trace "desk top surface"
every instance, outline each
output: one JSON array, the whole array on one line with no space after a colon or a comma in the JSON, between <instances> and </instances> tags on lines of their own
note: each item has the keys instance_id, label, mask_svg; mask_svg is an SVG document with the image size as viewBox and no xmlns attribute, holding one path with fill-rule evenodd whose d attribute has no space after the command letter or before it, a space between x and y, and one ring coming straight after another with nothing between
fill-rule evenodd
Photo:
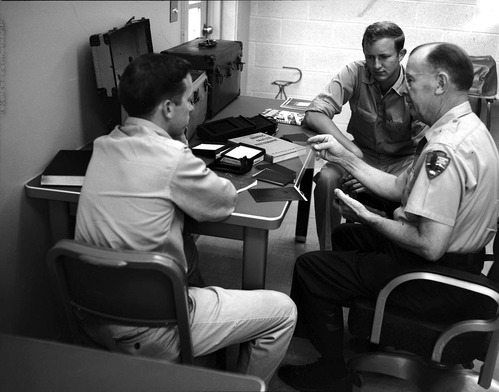
<instances>
[{"instance_id":1,"label":"desk top surface","mask_svg":"<svg viewBox=\"0 0 499 392\"><path fill-rule=\"evenodd\" d=\"M244 191L239 194L235 211L222 222L235 225L267 229L275 229L279 227L291 202L273 202L257 203L248 191ZM240 115L249 117L257 115L267 108L277 108L284 101L264 98L240 96L208 121ZM77 203L81 187L49 187L40 185L40 175L30 180L26 185L26 192L28 196L36 198ZM298 182L313 158L309 153L299 157L280 162L284 166L291 168L297 172ZM301 127L283 124L279 124L277 136L279 137L285 134L301 132ZM279 186L266 183L260 181L257 186L258 188ZM256 173L257 169L253 167L249 175Z\"/></svg>"},{"instance_id":2,"label":"desk top surface","mask_svg":"<svg viewBox=\"0 0 499 392\"><path fill-rule=\"evenodd\" d=\"M2 390L8 391L45 392L89 392L127 392L146 391L151 392L208 390L215 391L263 391L265 387L263 381L256 377L217 371L192 366L172 364L164 361L116 353L24 337L0 334L0 383Z\"/></svg>"}]
</instances>

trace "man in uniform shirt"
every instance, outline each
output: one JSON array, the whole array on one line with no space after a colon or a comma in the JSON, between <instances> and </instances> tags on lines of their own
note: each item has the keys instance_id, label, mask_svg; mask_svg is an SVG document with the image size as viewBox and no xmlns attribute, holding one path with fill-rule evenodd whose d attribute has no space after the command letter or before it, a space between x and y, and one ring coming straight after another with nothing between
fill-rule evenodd
<instances>
[{"instance_id":1,"label":"man in uniform shirt","mask_svg":"<svg viewBox=\"0 0 499 392\"><path fill-rule=\"evenodd\" d=\"M347 149L374 167L389 173L399 175L412 161L413 153L424 124L414 120L400 91L405 82L404 68L400 65L406 53L404 46L404 33L398 25L388 21L374 23L366 28L362 42L365 60L350 63L337 74L326 87L313 101L304 118L304 126L320 134L330 134ZM341 166L328 162L315 177L314 201L317 231L321 250L331 250L331 232L341 222L341 214L333 207L334 189L340 186L345 173ZM332 120L348 101L352 112L346 132L353 136L353 141L340 131ZM392 210L395 206L380 199L371 205L381 210Z\"/></svg>"},{"instance_id":2,"label":"man in uniform shirt","mask_svg":"<svg viewBox=\"0 0 499 392\"><path fill-rule=\"evenodd\" d=\"M375 298L381 288L390 280L416 264L437 263L479 274L483 267L484 247L493 237L497 227L499 186L499 158L495 143L484 124L472 111L466 95L473 82L473 69L471 61L464 51L456 45L445 43L433 43L419 46L411 53L407 67L407 86L403 90L412 113L430 127L420 143L412 166L397 177L374 168L349 151L330 135L317 135L308 140L320 157L340 165L370 191L389 200L400 201L400 207L394 211L394 219L388 219L369 211L360 203L339 189L335 191L340 212L357 223L340 225L334 232L333 241L335 252L318 251L302 255L296 260L291 295L298 307L299 324L304 326L308 336L322 356L318 362L305 366L283 366L279 371L280 378L299 390L321 390L350 391L350 386L343 357L343 317L342 306L347 306L352 299L359 297ZM429 315L452 314L469 302L469 297L458 289L437 287L423 282L415 282L399 292L395 300L398 305Z\"/></svg>"},{"instance_id":3,"label":"man in uniform shirt","mask_svg":"<svg viewBox=\"0 0 499 392\"><path fill-rule=\"evenodd\" d=\"M206 167L202 160L194 156L186 144L184 133L193 107L191 103L192 85L189 63L177 57L159 54L147 54L137 58L127 66L120 79L119 92L120 101L129 116L123 126L118 126L109 134L95 140L92 157L85 178L78 206L75 239L102 247L166 253L188 272L188 265L184 251L183 227L185 214L198 221L216 221L224 219L232 213L236 205L237 193L231 182L218 176ZM218 287L190 287L188 291L190 310L189 315L194 357L202 356L234 344L242 344L236 368L242 373L258 376L268 383L285 354L294 329L296 318L296 307L289 297L283 293L267 290L228 290ZM153 328L122 325L86 316L82 324L89 334L106 347L124 352L176 361L179 355L179 345L176 328L172 326Z\"/></svg>"}]
</instances>

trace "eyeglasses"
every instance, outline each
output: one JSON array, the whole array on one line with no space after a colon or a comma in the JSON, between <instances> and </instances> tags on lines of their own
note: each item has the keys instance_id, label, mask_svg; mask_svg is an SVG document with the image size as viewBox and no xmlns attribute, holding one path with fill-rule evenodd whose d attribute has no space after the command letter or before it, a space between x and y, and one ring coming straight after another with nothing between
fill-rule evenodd
<instances>
[{"instance_id":1,"label":"eyeglasses","mask_svg":"<svg viewBox=\"0 0 499 392\"><path fill-rule=\"evenodd\" d=\"M423 73L406 73L406 84L407 88L410 88L413 81L412 78L413 76L422 75L432 75L440 73L437 71L433 71L435 72Z\"/></svg>"}]
</instances>

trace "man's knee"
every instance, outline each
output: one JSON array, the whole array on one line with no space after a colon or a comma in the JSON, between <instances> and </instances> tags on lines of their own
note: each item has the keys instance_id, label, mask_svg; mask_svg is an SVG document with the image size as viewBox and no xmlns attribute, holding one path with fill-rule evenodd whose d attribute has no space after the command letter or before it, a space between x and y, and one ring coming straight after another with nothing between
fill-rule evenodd
<instances>
[{"instance_id":1,"label":"man's knee","mask_svg":"<svg viewBox=\"0 0 499 392\"><path fill-rule=\"evenodd\" d=\"M287 295L281 292L272 290L264 290L264 298L263 296L261 306L267 307L266 314L275 320L279 320L280 329L294 329L297 319L297 308L295 302Z\"/></svg>"},{"instance_id":2,"label":"man's knee","mask_svg":"<svg viewBox=\"0 0 499 392\"><path fill-rule=\"evenodd\" d=\"M335 188L339 186L343 173L340 168L335 166L325 165L321 170L315 177L315 182L316 184L315 191L322 191Z\"/></svg>"},{"instance_id":3,"label":"man's knee","mask_svg":"<svg viewBox=\"0 0 499 392\"><path fill-rule=\"evenodd\" d=\"M308 252L301 255L297 258L294 267L293 284L296 280L296 278L307 281L309 276L310 275L314 276L316 273L316 266L320 261L317 257L322 256L320 251L314 251L312 252Z\"/></svg>"}]
</instances>

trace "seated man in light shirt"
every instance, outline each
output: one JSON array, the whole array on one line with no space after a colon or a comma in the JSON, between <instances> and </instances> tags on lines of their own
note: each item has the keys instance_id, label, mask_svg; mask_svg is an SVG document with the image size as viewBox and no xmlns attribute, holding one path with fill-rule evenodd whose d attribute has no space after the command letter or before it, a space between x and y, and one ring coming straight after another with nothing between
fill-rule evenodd
<instances>
[{"instance_id":1,"label":"seated man in light shirt","mask_svg":"<svg viewBox=\"0 0 499 392\"><path fill-rule=\"evenodd\" d=\"M190 101L192 93L192 82L189 63L175 56L160 54L147 54L137 58L127 66L120 79L119 88L120 101L129 116L123 126L118 126L110 133L95 140L92 155L81 192L77 214L75 238L86 243L115 249L148 251L165 253L172 257L188 272L188 265L184 248L183 230L185 213L197 221L216 221L224 219L234 211L238 194L231 182L218 176L206 167L205 163L194 155L186 144L184 134L193 107ZM296 307L292 300L283 293L267 290L228 290L218 287L190 287L188 291L190 310L190 324L194 356L202 356L234 344L242 344L237 366L239 372L261 377L267 384L284 356L294 330L296 319ZM179 344L176 327L151 328L112 324L104 320L87 316L82 321L83 326L92 337L105 346L124 352L176 361L179 356Z\"/></svg>"}]
</instances>

